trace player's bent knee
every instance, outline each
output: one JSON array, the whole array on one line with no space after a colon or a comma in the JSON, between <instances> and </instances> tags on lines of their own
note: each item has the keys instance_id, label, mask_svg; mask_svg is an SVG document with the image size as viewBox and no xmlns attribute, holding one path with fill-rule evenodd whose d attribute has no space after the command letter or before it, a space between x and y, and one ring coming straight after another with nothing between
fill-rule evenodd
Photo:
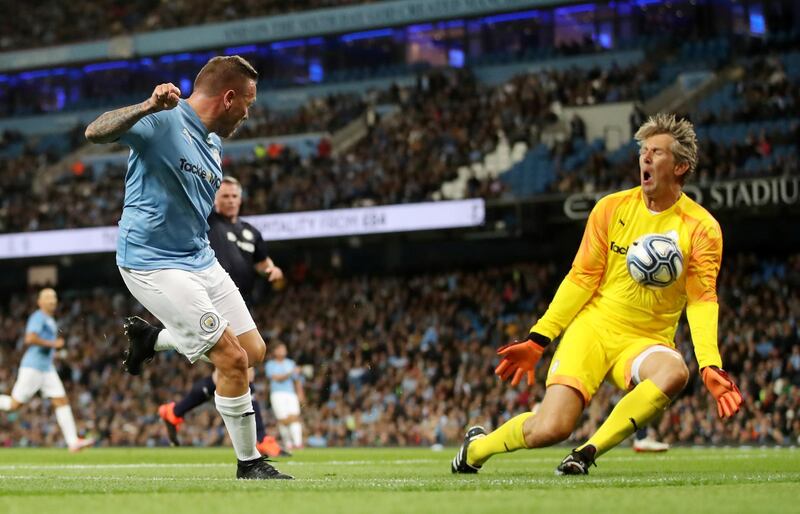
<instances>
[{"instance_id":1,"label":"player's bent knee","mask_svg":"<svg viewBox=\"0 0 800 514\"><path fill-rule=\"evenodd\" d=\"M246 350L250 366L258 365L264 362L266 357L266 345L261 336L256 329L238 335L237 338L241 347Z\"/></svg>"},{"instance_id":2,"label":"player's bent knee","mask_svg":"<svg viewBox=\"0 0 800 514\"><path fill-rule=\"evenodd\" d=\"M243 347L248 361L248 367L253 367L259 365L263 363L266 355L266 350L265 346L259 347L255 347L251 346Z\"/></svg>"},{"instance_id":3,"label":"player's bent knee","mask_svg":"<svg viewBox=\"0 0 800 514\"><path fill-rule=\"evenodd\" d=\"M52 405L57 408L57 407L61 407L69 404L65 397L58 397L56 398L51 398Z\"/></svg>"},{"instance_id":4,"label":"player's bent knee","mask_svg":"<svg viewBox=\"0 0 800 514\"><path fill-rule=\"evenodd\" d=\"M226 381L232 381L246 387L249 382L247 372L247 357L245 351L240 349L233 355L227 356L222 364L217 364L217 369L220 377Z\"/></svg>"},{"instance_id":5,"label":"player's bent knee","mask_svg":"<svg viewBox=\"0 0 800 514\"><path fill-rule=\"evenodd\" d=\"M234 349L229 357L230 363L230 368L236 370L240 372L247 378L247 370L249 366L247 353L240 347Z\"/></svg>"},{"instance_id":6,"label":"player's bent knee","mask_svg":"<svg viewBox=\"0 0 800 514\"><path fill-rule=\"evenodd\" d=\"M685 388L688 383L690 375L688 368L684 363L680 363L680 366L677 366L673 372L673 385L677 388L679 392Z\"/></svg>"},{"instance_id":7,"label":"player's bent knee","mask_svg":"<svg viewBox=\"0 0 800 514\"><path fill-rule=\"evenodd\" d=\"M239 344L237 339L229 329L226 329L223 335L208 354L218 371L223 374L228 375L231 371L235 371L246 377L248 365L248 357L246 352Z\"/></svg>"},{"instance_id":8,"label":"player's bent knee","mask_svg":"<svg viewBox=\"0 0 800 514\"><path fill-rule=\"evenodd\" d=\"M684 362L673 364L653 378L653 382L668 396L672 398L676 396L684 389L688 382L689 376L689 372Z\"/></svg>"},{"instance_id":9,"label":"player's bent knee","mask_svg":"<svg viewBox=\"0 0 800 514\"><path fill-rule=\"evenodd\" d=\"M260 364L264 363L266 356L267 351L266 344L259 346L256 350L256 355L251 365Z\"/></svg>"},{"instance_id":10,"label":"player's bent knee","mask_svg":"<svg viewBox=\"0 0 800 514\"><path fill-rule=\"evenodd\" d=\"M673 398L682 391L688 382L689 376L689 371L680 354L674 351L659 351L648 354L639 368L639 382L649 379L666 395Z\"/></svg>"}]
</instances>

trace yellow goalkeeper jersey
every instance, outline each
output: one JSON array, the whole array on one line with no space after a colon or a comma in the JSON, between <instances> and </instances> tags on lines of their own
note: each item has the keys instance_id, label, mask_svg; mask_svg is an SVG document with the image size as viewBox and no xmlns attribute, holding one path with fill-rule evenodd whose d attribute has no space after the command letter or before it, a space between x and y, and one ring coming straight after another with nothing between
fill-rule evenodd
<instances>
[{"instance_id":1,"label":"yellow goalkeeper jersey","mask_svg":"<svg viewBox=\"0 0 800 514\"><path fill-rule=\"evenodd\" d=\"M531 330L553 338L558 336L582 308L621 332L647 336L667 344L672 344L681 312L686 309L699 366L722 365L717 343L718 310L716 284L722 256L722 236L719 224L708 211L684 194L666 211L654 213L647 209L640 186L603 197L592 210L578 251L571 268L545 314ZM631 243L644 234L664 234L673 237L683 255L683 272L673 284L659 289L646 288L634 281L627 270L626 255Z\"/></svg>"}]
</instances>

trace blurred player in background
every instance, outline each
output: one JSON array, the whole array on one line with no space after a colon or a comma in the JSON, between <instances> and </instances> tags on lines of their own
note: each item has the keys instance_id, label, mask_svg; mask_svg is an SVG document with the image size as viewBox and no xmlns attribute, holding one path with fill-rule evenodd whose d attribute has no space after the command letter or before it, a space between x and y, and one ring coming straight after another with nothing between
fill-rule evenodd
<instances>
[{"instance_id":1,"label":"blurred player in background","mask_svg":"<svg viewBox=\"0 0 800 514\"><path fill-rule=\"evenodd\" d=\"M511 378L514 386L526 375L529 385L534 381L534 368L548 344L566 329L548 371L546 393L537 412L519 414L488 435L482 427L471 427L450 467L453 473L476 473L491 456L521 449L549 446L567 439L604 378L627 392L592 437L569 454L557 468L557 474L586 474L596 459L663 412L688 382L689 372L674 344L674 336L681 313L685 306L695 351L705 385L717 401L718 415L723 418L734 416L742 402L741 393L722 367L717 341L718 310L716 283L722 257L722 235L718 223L705 209L681 192L685 179L697 166L697 138L692 123L661 113L647 120L634 135L640 147L640 186L603 197L592 210L573 267L560 286L546 313L532 328L526 341L509 344L497 351L502 359L495 372L503 379ZM640 286L628 273L625 255L630 244L645 233L677 233L677 245L686 263L685 272L671 285L657 291Z\"/></svg>"},{"instance_id":2,"label":"blurred player in background","mask_svg":"<svg viewBox=\"0 0 800 514\"><path fill-rule=\"evenodd\" d=\"M42 396L50 399L54 407L57 421L70 451L76 452L95 443L94 439L78 437L74 418L61 380L53 364L55 351L64 347L64 338L58 335L59 329L54 316L58 301L56 292L50 288L40 290L37 299L38 309L28 319L25 331L24 342L27 347L20 364L17 380L10 395L0 395L0 410L6 411L15 410L30 400L37 392L41 392Z\"/></svg>"},{"instance_id":3,"label":"blurred player in background","mask_svg":"<svg viewBox=\"0 0 800 514\"><path fill-rule=\"evenodd\" d=\"M284 443L290 448L299 449L303 448L302 424L300 420L300 405L305 402L304 392L302 386L300 370L292 359L287 358L287 348L285 344L279 342L273 349L273 358L267 361L265 368L266 375L270 382L270 402L274 413L278 421L278 427Z\"/></svg>"},{"instance_id":4,"label":"blurred player in background","mask_svg":"<svg viewBox=\"0 0 800 514\"><path fill-rule=\"evenodd\" d=\"M670 445L656 439L650 432L648 428L643 428L636 431L635 438L632 444L632 449L638 453L656 453L665 452L670 449Z\"/></svg>"},{"instance_id":5,"label":"blurred player in background","mask_svg":"<svg viewBox=\"0 0 800 514\"><path fill-rule=\"evenodd\" d=\"M140 375L144 363L152 359L156 351L175 349L193 362L208 358L217 368L215 404L224 421L238 460L237 479L292 479L271 466L256 448L256 430L247 368L263 361L267 348L236 285L217 260L207 238L208 219L223 178L221 137L230 137L245 120L256 98L257 71L240 56L217 56L208 61L196 77L191 97L182 101L180 89L170 83L156 86L150 98L139 104L104 113L87 127L86 136L92 143L107 143L119 140L131 148L126 177L124 205L117 242L117 264L126 286L136 299L165 325L162 330L137 317L127 318L123 327L130 343L123 363L129 374Z\"/></svg>"},{"instance_id":6,"label":"blurred player in background","mask_svg":"<svg viewBox=\"0 0 800 514\"><path fill-rule=\"evenodd\" d=\"M242 188L238 180L227 175L216 194L214 211L208 218L210 229L208 233L210 244L220 264L228 273L238 288L248 306L252 306L252 290L259 276L265 277L270 283L283 280L283 271L273 263L267 252L267 245L256 228L239 218L242 201ZM158 410L159 414L166 426L171 444L179 447L180 443L177 433L186 413L213 398L216 388L217 373L215 372L196 382L186 396L179 401L161 405ZM261 454L273 457L291 455L281 448L274 437L266 435L259 403L254 397L252 403L256 424L257 448ZM252 366L248 371L251 395L254 394L253 382L254 372Z\"/></svg>"}]
</instances>

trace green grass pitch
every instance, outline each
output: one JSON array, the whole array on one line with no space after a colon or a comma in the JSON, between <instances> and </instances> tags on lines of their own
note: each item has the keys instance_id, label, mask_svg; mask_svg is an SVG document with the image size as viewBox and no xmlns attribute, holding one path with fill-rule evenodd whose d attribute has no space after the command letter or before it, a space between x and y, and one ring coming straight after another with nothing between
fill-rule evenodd
<instances>
[{"instance_id":1,"label":"green grass pitch","mask_svg":"<svg viewBox=\"0 0 800 514\"><path fill-rule=\"evenodd\" d=\"M448 465L456 449L437 452L425 449L348 449L306 450L277 463L277 468L297 476L297 480L284 482L236 481L231 448L123 449L92 449L76 455L57 449L0 449L0 513L171 513L355 513L410 513L569 512L682 513L723 511L727 513L800 512L800 449L675 449L661 455L636 455L627 446L606 454L588 477L555 477L553 469L569 449L563 448L529 451L495 457L478 476L451 476Z\"/></svg>"}]
</instances>

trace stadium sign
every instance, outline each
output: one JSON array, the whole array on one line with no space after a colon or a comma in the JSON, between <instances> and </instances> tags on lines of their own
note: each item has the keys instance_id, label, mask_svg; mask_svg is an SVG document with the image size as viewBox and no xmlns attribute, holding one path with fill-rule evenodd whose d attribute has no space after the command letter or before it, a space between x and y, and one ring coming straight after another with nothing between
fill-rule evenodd
<instances>
[{"instance_id":1,"label":"stadium sign","mask_svg":"<svg viewBox=\"0 0 800 514\"><path fill-rule=\"evenodd\" d=\"M800 205L800 177L774 177L773 178L747 179L714 183L700 186L693 184L686 185L683 189L686 194L711 211L720 211L734 209L751 209L770 206ZM563 206L564 214L571 219L586 219L596 202L611 192L606 191L591 194L579 193L568 196L565 200Z\"/></svg>"},{"instance_id":2,"label":"stadium sign","mask_svg":"<svg viewBox=\"0 0 800 514\"><path fill-rule=\"evenodd\" d=\"M798 204L800 199L800 179L796 177L783 177L768 179L758 179L743 181L719 183L707 188L707 194L703 197L703 190L698 188L699 197L698 202L713 210L742 207L757 207L769 205L791 205Z\"/></svg>"},{"instance_id":3,"label":"stadium sign","mask_svg":"<svg viewBox=\"0 0 800 514\"><path fill-rule=\"evenodd\" d=\"M482 199L447 201L291 213L242 217L261 231L264 240L271 241L322 238L329 237L473 227L483 225L485 218L485 205ZM0 259L113 252L116 248L117 227L98 227L94 228L30 232L0 235Z\"/></svg>"},{"instance_id":4,"label":"stadium sign","mask_svg":"<svg viewBox=\"0 0 800 514\"><path fill-rule=\"evenodd\" d=\"M265 240L285 240L412 231L466 227L483 225L485 217L485 208L483 199L381 206L349 209L339 209L246 217L247 221L255 226L264 236Z\"/></svg>"}]
</instances>

